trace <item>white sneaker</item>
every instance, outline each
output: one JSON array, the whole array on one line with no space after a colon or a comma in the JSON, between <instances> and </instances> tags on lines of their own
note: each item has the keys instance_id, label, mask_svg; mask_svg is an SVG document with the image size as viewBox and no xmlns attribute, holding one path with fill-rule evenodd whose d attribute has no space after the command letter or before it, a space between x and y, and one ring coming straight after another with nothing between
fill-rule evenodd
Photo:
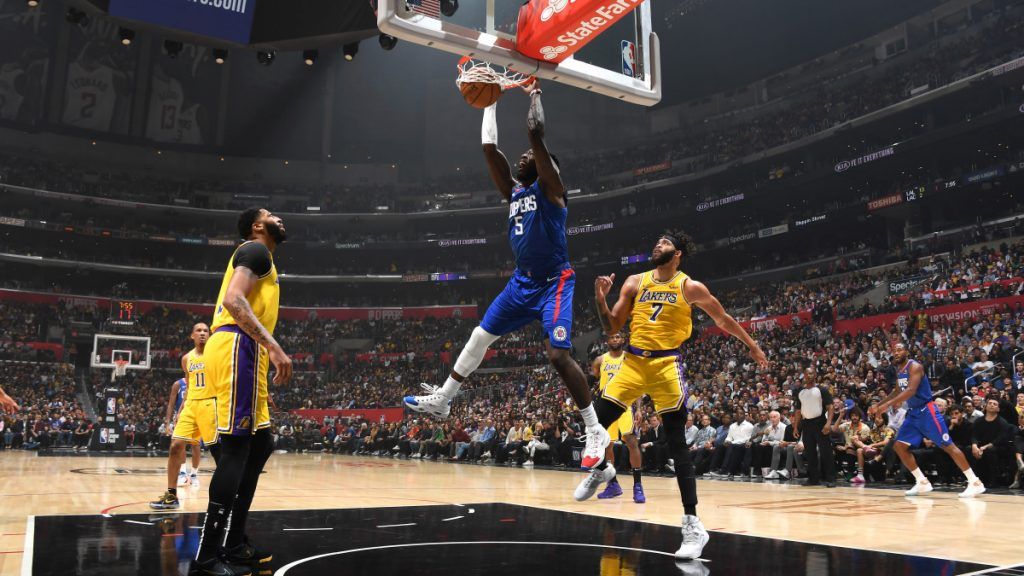
<instances>
[{"instance_id":1,"label":"white sneaker","mask_svg":"<svg viewBox=\"0 0 1024 576\"><path fill-rule=\"evenodd\" d=\"M532 467L535 465L534 464L533 460L528 460L523 463L524 468L525 467Z\"/></svg>"},{"instance_id":2,"label":"white sneaker","mask_svg":"<svg viewBox=\"0 0 1024 576\"><path fill-rule=\"evenodd\" d=\"M584 501L590 499L597 491L600 485L610 480L615 477L616 473L615 469L611 464L603 469L592 469L588 475L581 481L575 490L574 495L575 500L580 501Z\"/></svg>"},{"instance_id":3,"label":"white sneaker","mask_svg":"<svg viewBox=\"0 0 1024 576\"><path fill-rule=\"evenodd\" d=\"M780 478L779 473L779 472L775 470L772 470L768 473L763 475L764 480L775 480Z\"/></svg>"},{"instance_id":4,"label":"white sneaker","mask_svg":"<svg viewBox=\"0 0 1024 576\"><path fill-rule=\"evenodd\" d=\"M968 484L967 488L959 494L959 498L972 498L985 492L986 488L980 479Z\"/></svg>"},{"instance_id":5,"label":"white sneaker","mask_svg":"<svg viewBox=\"0 0 1024 576\"><path fill-rule=\"evenodd\" d=\"M438 392L439 388L425 383L420 385L426 390L432 391L430 394L419 396L405 396L403 402L406 407L415 412L426 413L440 419L445 419L449 416L452 400Z\"/></svg>"},{"instance_id":6,"label":"white sneaker","mask_svg":"<svg viewBox=\"0 0 1024 576\"><path fill-rule=\"evenodd\" d=\"M190 477L190 487L195 488L199 488L200 486L200 481L197 473L193 473Z\"/></svg>"},{"instance_id":7,"label":"white sneaker","mask_svg":"<svg viewBox=\"0 0 1024 576\"><path fill-rule=\"evenodd\" d=\"M691 560L699 558L704 548L709 540L709 534L697 516L686 515L683 519L682 533L683 537L681 547L675 552L675 558L679 560Z\"/></svg>"},{"instance_id":8,"label":"white sneaker","mask_svg":"<svg viewBox=\"0 0 1024 576\"><path fill-rule=\"evenodd\" d=\"M676 566L677 568L683 576L710 576L710 569L700 561L692 561L676 560Z\"/></svg>"},{"instance_id":9,"label":"white sneaker","mask_svg":"<svg viewBox=\"0 0 1024 576\"><path fill-rule=\"evenodd\" d=\"M905 492L905 496L919 496L927 493L933 491L933 487L929 480L922 481L918 481L915 486Z\"/></svg>"},{"instance_id":10,"label":"white sneaker","mask_svg":"<svg viewBox=\"0 0 1024 576\"><path fill-rule=\"evenodd\" d=\"M189 477L187 473L183 472L179 472L177 483L179 487L187 485L189 482Z\"/></svg>"},{"instance_id":11,"label":"white sneaker","mask_svg":"<svg viewBox=\"0 0 1024 576\"><path fill-rule=\"evenodd\" d=\"M586 443L581 460L581 468L585 470L591 470L604 463L606 450L611 441L610 436L605 428L597 426L586 428Z\"/></svg>"},{"instance_id":12,"label":"white sneaker","mask_svg":"<svg viewBox=\"0 0 1024 576\"><path fill-rule=\"evenodd\" d=\"M790 472L787 470L783 469L778 471L777 474L780 479L789 480L790 476Z\"/></svg>"}]
</instances>

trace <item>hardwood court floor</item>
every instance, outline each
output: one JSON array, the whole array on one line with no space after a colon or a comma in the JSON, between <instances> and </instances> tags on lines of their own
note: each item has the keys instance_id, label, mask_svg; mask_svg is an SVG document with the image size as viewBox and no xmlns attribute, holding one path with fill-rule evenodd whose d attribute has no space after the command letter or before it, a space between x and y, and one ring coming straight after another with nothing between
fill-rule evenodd
<instances>
[{"instance_id":1,"label":"hardwood court floor","mask_svg":"<svg viewBox=\"0 0 1024 576\"><path fill-rule=\"evenodd\" d=\"M942 493L923 498L904 498L899 491L864 488L826 488L700 480L700 514L706 527L714 531L792 541L999 565L1024 564L1024 551L1010 534L1024 511L1024 497L988 494L974 500L959 500L955 494ZM620 478L628 495L614 500L576 503L570 494L583 473L328 455L290 455L273 455L256 496L253 510L283 510L400 507L445 504L500 502L635 521L678 526L681 510L674 478L644 478L648 502L638 506L628 497L631 478ZM0 576L20 574L28 516L149 514L148 502L162 493L165 460L157 458L72 457L37 457L32 453L0 452ZM183 512L205 512L209 473L205 473L200 490L181 489ZM60 545L56 542L35 542L34 547ZM204 458L204 469L212 466L212 460Z\"/></svg>"}]
</instances>

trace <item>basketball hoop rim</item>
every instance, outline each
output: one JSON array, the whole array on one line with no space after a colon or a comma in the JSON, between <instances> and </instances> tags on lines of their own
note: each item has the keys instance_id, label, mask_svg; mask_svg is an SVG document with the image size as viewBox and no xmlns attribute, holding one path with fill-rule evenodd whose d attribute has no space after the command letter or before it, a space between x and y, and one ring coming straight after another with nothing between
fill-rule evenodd
<instances>
[{"instance_id":1,"label":"basketball hoop rim","mask_svg":"<svg viewBox=\"0 0 1024 576\"><path fill-rule=\"evenodd\" d=\"M514 88L526 86L535 81L535 76L521 73L509 68L468 56L463 56L457 63L458 76L456 80L457 86L471 82L498 84L502 91Z\"/></svg>"}]
</instances>

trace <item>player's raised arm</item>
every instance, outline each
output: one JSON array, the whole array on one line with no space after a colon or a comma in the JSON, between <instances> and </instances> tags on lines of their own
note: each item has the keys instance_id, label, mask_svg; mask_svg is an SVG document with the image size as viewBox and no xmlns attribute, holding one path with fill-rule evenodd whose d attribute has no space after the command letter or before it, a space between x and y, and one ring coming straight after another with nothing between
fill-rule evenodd
<instances>
[{"instance_id":1,"label":"player's raised arm","mask_svg":"<svg viewBox=\"0 0 1024 576\"><path fill-rule=\"evenodd\" d=\"M729 314L725 310L717 298L713 296L704 284L689 278L684 285L684 296L687 302L700 308L708 314L714 321L716 325L741 341L749 348L751 357L760 365L766 367L768 363L766 356L757 343L737 321Z\"/></svg>"},{"instance_id":2,"label":"player's raised arm","mask_svg":"<svg viewBox=\"0 0 1024 576\"><path fill-rule=\"evenodd\" d=\"M614 282L615 274L609 276L599 276L595 281L595 300L598 316L602 324L603 329L606 335L612 335L621 330L625 325L632 308L633 302L639 285L640 275L630 275L621 288L619 298L610 310L607 301L607 296Z\"/></svg>"},{"instance_id":3,"label":"player's raised arm","mask_svg":"<svg viewBox=\"0 0 1024 576\"><path fill-rule=\"evenodd\" d=\"M561 179L559 169L549 152L544 141L545 129L545 117L541 100L541 91L538 86L538 82L536 80L524 88L530 95L531 100L527 118L528 130L528 135L540 184L544 193L548 200L557 205L564 205L565 188Z\"/></svg>"},{"instance_id":4,"label":"player's raised arm","mask_svg":"<svg viewBox=\"0 0 1024 576\"><path fill-rule=\"evenodd\" d=\"M602 360L601 356L597 356L592 363L592 374L596 379L600 380L601 374L601 370Z\"/></svg>"},{"instance_id":5,"label":"player's raised arm","mask_svg":"<svg viewBox=\"0 0 1024 576\"><path fill-rule=\"evenodd\" d=\"M492 180L505 200L510 200L512 192L516 185L516 181L513 177L510 165L506 157L497 147L498 137L496 114L496 103L484 109L481 131L481 138L483 150L488 166L488 170Z\"/></svg>"},{"instance_id":6,"label":"player's raised arm","mask_svg":"<svg viewBox=\"0 0 1024 576\"><path fill-rule=\"evenodd\" d=\"M10 396L6 394L2 388L0 388L0 412L8 412L12 414L16 413L21 408Z\"/></svg>"}]
</instances>

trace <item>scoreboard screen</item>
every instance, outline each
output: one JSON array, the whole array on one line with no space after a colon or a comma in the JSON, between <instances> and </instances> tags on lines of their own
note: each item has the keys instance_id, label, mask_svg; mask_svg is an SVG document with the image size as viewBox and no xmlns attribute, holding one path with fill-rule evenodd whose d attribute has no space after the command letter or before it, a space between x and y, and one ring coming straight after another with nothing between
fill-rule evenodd
<instances>
[{"instance_id":1,"label":"scoreboard screen","mask_svg":"<svg viewBox=\"0 0 1024 576\"><path fill-rule=\"evenodd\" d=\"M244 44L248 43L251 33L257 0L110 0L109 13L116 17L145 22L159 26L176 29Z\"/></svg>"},{"instance_id":2,"label":"scoreboard screen","mask_svg":"<svg viewBox=\"0 0 1024 576\"><path fill-rule=\"evenodd\" d=\"M111 300L111 304L109 316L109 320L112 322L127 324L134 324L136 320L136 316L138 312L136 303L126 300Z\"/></svg>"}]
</instances>

